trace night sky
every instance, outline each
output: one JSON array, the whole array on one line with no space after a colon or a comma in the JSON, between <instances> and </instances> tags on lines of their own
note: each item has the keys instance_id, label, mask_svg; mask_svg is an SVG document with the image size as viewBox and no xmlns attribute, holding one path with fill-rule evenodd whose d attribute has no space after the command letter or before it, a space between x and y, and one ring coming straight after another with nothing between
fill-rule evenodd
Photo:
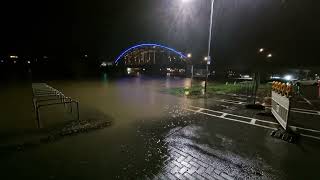
<instances>
[{"instance_id":1,"label":"night sky","mask_svg":"<svg viewBox=\"0 0 320 180\"><path fill-rule=\"evenodd\" d=\"M206 56L210 8L210 0L191 0L187 3L181 3L181 0L141 0L121 1L99 0L55 1L50 0L42 1L8 1L2 0L0 7L0 56L15 54L33 56L39 55L76 57L85 54L101 57L110 61L125 48L138 42L155 42L167 45L185 53L192 52L195 60L202 60ZM257 52L260 47L266 48L275 55L272 61L279 62L279 65L288 64L292 66L305 66L320 65L320 0L216 0L214 14L212 53L215 63L228 66L243 67L259 58Z\"/></svg>"}]
</instances>

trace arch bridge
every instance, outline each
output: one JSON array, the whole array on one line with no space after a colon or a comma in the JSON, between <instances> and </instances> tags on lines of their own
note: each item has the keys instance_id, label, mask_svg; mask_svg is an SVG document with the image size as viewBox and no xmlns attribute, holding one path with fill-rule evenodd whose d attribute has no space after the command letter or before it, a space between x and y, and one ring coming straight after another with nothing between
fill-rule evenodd
<instances>
[{"instance_id":1,"label":"arch bridge","mask_svg":"<svg viewBox=\"0 0 320 180\"><path fill-rule=\"evenodd\" d=\"M154 65L177 65L179 66L187 63L187 56L183 53L167 46L159 44L153 43L145 43L143 44L137 44L133 46L132 46L125 50L119 55L117 57L114 62L116 64L122 64L120 65L139 67Z\"/></svg>"}]
</instances>

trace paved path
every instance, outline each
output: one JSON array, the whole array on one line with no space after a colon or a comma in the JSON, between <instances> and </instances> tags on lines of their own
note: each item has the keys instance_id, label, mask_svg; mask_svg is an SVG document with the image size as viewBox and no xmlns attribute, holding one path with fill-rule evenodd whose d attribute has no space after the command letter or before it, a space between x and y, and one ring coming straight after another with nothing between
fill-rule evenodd
<instances>
[{"instance_id":1,"label":"paved path","mask_svg":"<svg viewBox=\"0 0 320 180\"><path fill-rule=\"evenodd\" d=\"M189 153L188 151L184 151L177 148L171 146L169 149L169 154L170 154L168 158L163 165L162 171L158 174L151 177L145 177L148 179L172 179L170 180L178 179L182 180L187 179L192 179L190 180L197 179L203 180L205 179L230 180L235 179L226 173L221 171L218 167L213 166L209 163L207 163L211 161L210 160L198 157Z\"/></svg>"}]
</instances>

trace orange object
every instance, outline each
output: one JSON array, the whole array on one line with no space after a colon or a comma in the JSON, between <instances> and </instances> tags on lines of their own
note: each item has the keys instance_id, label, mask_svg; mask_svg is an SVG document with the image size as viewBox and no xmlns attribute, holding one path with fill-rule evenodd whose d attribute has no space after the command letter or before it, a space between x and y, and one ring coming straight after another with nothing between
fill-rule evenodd
<instances>
[{"instance_id":1,"label":"orange object","mask_svg":"<svg viewBox=\"0 0 320 180\"><path fill-rule=\"evenodd\" d=\"M287 98L288 97L291 95L292 91L292 85L288 84L290 85L287 85L285 95L286 93Z\"/></svg>"},{"instance_id":2,"label":"orange object","mask_svg":"<svg viewBox=\"0 0 320 180\"><path fill-rule=\"evenodd\" d=\"M278 92L279 92L279 82L275 82L274 87L275 91Z\"/></svg>"},{"instance_id":3,"label":"orange object","mask_svg":"<svg viewBox=\"0 0 320 180\"><path fill-rule=\"evenodd\" d=\"M277 82L273 81L272 84L272 91L275 91L275 83Z\"/></svg>"}]
</instances>

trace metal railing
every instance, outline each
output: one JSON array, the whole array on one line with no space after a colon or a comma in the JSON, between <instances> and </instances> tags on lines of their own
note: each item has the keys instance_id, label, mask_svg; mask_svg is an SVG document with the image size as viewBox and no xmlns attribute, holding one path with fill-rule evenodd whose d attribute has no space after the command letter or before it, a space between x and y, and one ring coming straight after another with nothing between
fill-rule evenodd
<instances>
[{"instance_id":1,"label":"metal railing","mask_svg":"<svg viewBox=\"0 0 320 180\"><path fill-rule=\"evenodd\" d=\"M73 113L73 104L77 105L76 106L77 120L79 121L80 117L79 116L79 102L76 101L71 99L70 97L66 97L63 93L56 89L44 83L33 83L32 85L33 101L33 105L36 116L38 129L39 128L41 128L40 109L44 107L52 106L57 105L64 105L64 108L68 108L67 105L69 105L70 113Z\"/></svg>"}]
</instances>

